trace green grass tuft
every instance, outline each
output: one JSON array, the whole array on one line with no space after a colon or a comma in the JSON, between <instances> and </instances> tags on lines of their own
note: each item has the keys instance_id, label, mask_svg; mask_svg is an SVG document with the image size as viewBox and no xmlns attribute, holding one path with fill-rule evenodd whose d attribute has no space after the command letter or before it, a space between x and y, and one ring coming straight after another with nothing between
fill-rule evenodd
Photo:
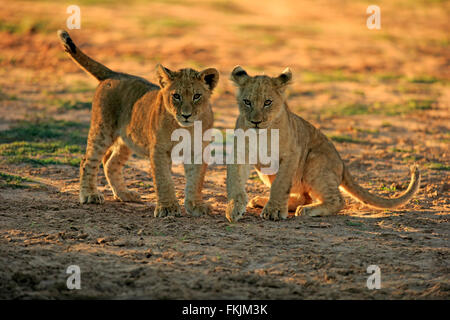
<instances>
[{"instance_id":1,"label":"green grass tuft","mask_svg":"<svg viewBox=\"0 0 450 320\"><path fill-rule=\"evenodd\" d=\"M0 131L0 161L4 163L13 164L19 164L23 163L35 166L62 165L79 166L81 160L81 156L84 152L88 126L76 122L48 119L44 120L43 119L32 121L21 121L17 123L10 129L5 131Z\"/></svg>"},{"instance_id":2,"label":"green grass tuft","mask_svg":"<svg viewBox=\"0 0 450 320\"><path fill-rule=\"evenodd\" d=\"M247 13L247 10L246 10L238 4L234 2L227 0L217 0L215 1L209 1L208 4L210 7L220 12L228 14L242 14Z\"/></svg>"},{"instance_id":3,"label":"green grass tuft","mask_svg":"<svg viewBox=\"0 0 450 320\"><path fill-rule=\"evenodd\" d=\"M369 105L360 103L353 103L355 104L350 104L340 105L334 108L327 109L327 113L330 115L350 116L357 115L369 114L370 113L370 109Z\"/></svg>"},{"instance_id":4,"label":"green grass tuft","mask_svg":"<svg viewBox=\"0 0 450 320\"><path fill-rule=\"evenodd\" d=\"M412 156L408 156L402 159L403 162L408 163L415 162L419 159L414 155L410 155Z\"/></svg>"},{"instance_id":5,"label":"green grass tuft","mask_svg":"<svg viewBox=\"0 0 450 320\"><path fill-rule=\"evenodd\" d=\"M396 192L397 190L397 189L395 185L389 186L382 185L380 188L380 190L390 192Z\"/></svg>"},{"instance_id":6,"label":"green grass tuft","mask_svg":"<svg viewBox=\"0 0 450 320\"><path fill-rule=\"evenodd\" d=\"M29 186L23 183L32 182L30 179L23 177L6 173L0 172L0 188L28 188Z\"/></svg>"},{"instance_id":7,"label":"green grass tuft","mask_svg":"<svg viewBox=\"0 0 450 320\"><path fill-rule=\"evenodd\" d=\"M62 154L79 153L83 152L84 150L81 146L75 145L66 145L60 142L15 142L7 144L0 144L0 153L5 156L10 155L17 155L32 156L46 154L54 154L58 155Z\"/></svg>"},{"instance_id":8,"label":"green grass tuft","mask_svg":"<svg viewBox=\"0 0 450 320\"><path fill-rule=\"evenodd\" d=\"M57 105L58 110L62 111L79 110L91 109L92 104L90 103L92 102L85 102L74 100L70 100L57 99L51 103Z\"/></svg>"},{"instance_id":9,"label":"green grass tuft","mask_svg":"<svg viewBox=\"0 0 450 320\"><path fill-rule=\"evenodd\" d=\"M59 140L66 143L71 144L85 145L89 126L78 122L49 119L37 119L30 121L19 121L9 129L4 131L0 131L0 143L3 143L19 141L29 141L27 142L42 141Z\"/></svg>"},{"instance_id":10,"label":"green grass tuft","mask_svg":"<svg viewBox=\"0 0 450 320\"><path fill-rule=\"evenodd\" d=\"M427 163L426 165L429 169L443 171L450 171L450 166L440 163L434 162L430 162L432 163Z\"/></svg>"},{"instance_id":11,"label":"green grass tuft","mask_svg":"<svg viewBox=\"0 0 450 320\"><path fill-rule=\"evenodd\" d=\"M329 72L323 73L318 72L306 71L302 72L301 76L302 82L307 83L342 82L360 82L363 80L363 76L359 74L344 73L342 70L334 70Z\"/></svg>"},{"instance_id":12,"label":"green grass tuft","mask_svg":"<svg viewBox=\"0 0 450 320\"><path fill-rule=\"evenodd\" d=\"M0 101L6 100L13 101L18 100L18 97L15 95L10 95L2 91L1 87L0 89Z\"/></svg>"},{"instance_id":13,"label":"green grass tuft","mask_svg":"<svg viewBox=\"0 0 450 320\"><path fill-rule=\"evenodd\" d=\"M185 33L198 27L198 23L192 20L175 18L169 17L163 17L165 18L155 19L143 18L139 19L139 23L144 32L147 36L154 37L176 37L183 36Z\"/></svg>"},{"instance_id":14,"label":"green grass tuft","mask_svg":"<svg viewBox=\"0 0 450 320\"><path fill-rule=\"evenodd\" d=\"M56 30L56 26L49 20L38 18L25 17L17 21L8 21L0 20L0 32L7 32L11 34L16 34L20 35L32 33L41 33L48 34Z\"/></svg>"},{"instance_id":15,"label":"green grass tuft","mask_svg":"<svg viewBox=\"0 0 450 320\"><path fill-rule=\"evenodd\" d=\"M357 226L355 227L363 226L363 223L355 221L347 220L345 221L346 225L351 226Z\"/></svg>"},{"instance_id":16,"label":"green grass tuft","mask_svg":"<svg viewBox=\"0 0 450 320\"><path fill-rule=\"evenodd\" d=\"M359 132L363 133L368 134L376 135L379 134L379 130L377 129L369 129L359 128L355 128L356 131Z\"/></svg>"},{"instance_id":17,"label":"green grass tuft","mask_svg":"<svg viewBox=\"0 0 450 320\"><path fill-rule=\"evenodd\" d=\"M413 153L414 151L415 150L410 150L402 149L394 147L393 147L389 149L391 153L392 152L407 153Z\"/></svg>"},{"instance_id":18,"label":"green grass tuft","mask_svg":"<svg viewBox=\"0 0 450 320\"><path fill-rule=\"evenodd\" d=\"M377 102L373 104L356 103L350 104L339 105L332 108L327 109L326 114L329 116L351 116L356 115L379 114L390 116L395 116L420 111L433 109L433 104L437 103L433 100L426 100L412 99L400 104L398 104Z\"/></svg>"},{"instance_id":19,"label":"green grass tuft","mask_svg":"<svg viewBox=\"0 0 450 320\"><path fill-rule=\"evenodd\" d=\"M435 77L426 75L422 75L424 76L418 76L408 79L409 82L414 83L432 84L437 82L440 80Z\"/></svg>"},{"instance_id":20,"label":"green grass tuft","mask_svg":"<svg viewBox=\"0 0 450 320\"><path fill-rule=\"evenodd\" d=\"M360 144L364 144L367 142L357 139L355 139L349 136L345 135L329 135L328 137L333 141L340 143L349 143Z\"/></svg>"},{"instance_id":21,"label":"green grass tuft","mask_svg":"<svg viewBox=\"0 0 450 320\"><path fill-rule=\"evenodd\" d=\"M383 73L381 74L377 74L376 76L377 80L381 81L382 82L390 82L402 79L403 77L403 75L392 73Z\"/></svg>"},{"instance_id":22,"label":"green grass tuft","mask_svg":"<svg viewBox=\"0 0 450 320\"><path fill-rule=\"evenodd\" d=\"M82 146L75 145L66 145L61 142L26 142L16 142L4 144L0 144L0 154L3 158L3 162L10 164L16 164L25 163L37 166L44 166L52 164L55 165L63 165L80 166L81 156L83 150Z\"/></svg>"}]
</instances>

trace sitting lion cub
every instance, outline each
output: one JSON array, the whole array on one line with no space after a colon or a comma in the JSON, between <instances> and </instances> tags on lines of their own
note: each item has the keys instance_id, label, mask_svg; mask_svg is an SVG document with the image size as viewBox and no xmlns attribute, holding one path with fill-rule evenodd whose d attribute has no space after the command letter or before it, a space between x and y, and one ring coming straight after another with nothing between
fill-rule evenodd
<instances>
[{"instance_id":1,"label":"sitting lion cub","mask_svg":"<svg viewBox=\"0 0 450 320\"><path fill-rule=\"evenodd\" d=\"M171 150L175 143L170 140L173 130L181 127L188 128L192 135L194 121L202 121L203 131L212 127L213 115L209 100L210 96L218 81L219 75L216 69L210 68L200 72L190 69L182 69L176 72L159 65L157 71L161 88L140 77L115 72L88 57L75 46L68 33L61 30L58 34L66 51L78 65L100 81L96 90L92 105L92 114L86 153L80 167L80 203L103 203L104 199L97 189L97 171L102 160L106 177L116 199L123 201L139 201L139 195L127 189L123 176L122 169L132 151L150 158L152 175L157 197L157 204L153 214L156 218L170 215L179 216L181 212L175 193L171 173ZM201 193L207 164L185 164L186 181L185 198L184 203L187 213L196 216L202 215L208 212L209 206L203 203Z\"/></svg>"},{"instance_id":2,"label":"sitting lion cub","mask_svg":"<svg viewBox=\"0 0 450 320\"><path fill-rule=\"evenodd\" d=\"M279 129L279 169L275 175L262 174L260 162L255 166L258 174L263 182L270 187L270 197L256 197L248 204L253 207L264 207L260 217L275 220L288 218L288 210L295 211L295 215L316 216L324 216L336 214L343 208L344 202L339 190L339 185L356 199L367 205L377 208L391 208L399 206L409 201L418 190L420 183L420 174L417 166L413 167L411 182L405 193L394 199L385 199L371 194L358 185L353 179L333 145L326 136L308 122L290 111L283 96L283 91L292 78L291 70L287 69L277 77L261 76L249 76L245 70L239 66L232 71L231 79L238 87L237 100L240 112L235 129L264 128L270 133L270 129ZM247 199L245 186L250 170L250 164L232 164L227 167L227 191L229 201L226 212L227 220L238 221L246 211ZM312 199L317 199L318 203L312 204Z\"/></svg>"}]
</instances>

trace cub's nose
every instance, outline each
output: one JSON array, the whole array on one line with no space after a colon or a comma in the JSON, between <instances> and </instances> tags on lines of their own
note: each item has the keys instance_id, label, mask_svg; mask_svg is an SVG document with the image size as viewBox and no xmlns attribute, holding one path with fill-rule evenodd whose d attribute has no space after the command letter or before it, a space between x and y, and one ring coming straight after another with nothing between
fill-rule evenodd
<instances>
[{"instance_id":1,"label":"cub's nose","mask_svg":"<svg viewBox=\"0 0 450 320\"><path fill-rule=\"evenodd\" d=\"M257 126L257 125L261 123L263 121L251 121L251 123L252 123Z\"/></svg>"},{"instance_id":2,"label":"cub's nose","mask_svg":"<svg viewBox=\"0 0 450 320\"><path fill-rule=\"evenodd\" d=\"M188 120L189 116L190 118L192 114L187 115L183 114L182 115L183 118L184 116L185 120Z\"/></svg>"}]
</instances>

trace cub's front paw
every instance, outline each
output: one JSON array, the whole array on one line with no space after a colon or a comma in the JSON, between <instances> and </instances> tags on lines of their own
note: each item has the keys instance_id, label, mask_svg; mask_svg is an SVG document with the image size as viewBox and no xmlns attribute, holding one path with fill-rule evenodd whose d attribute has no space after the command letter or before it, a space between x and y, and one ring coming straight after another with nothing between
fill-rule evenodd
<instances>
[{"instance_id":1,"label":"cub's front paw","mask_svg":"<svg viewBox=\"0 0 450 320\"><path fill-rule=\"evenodd\" d=\"M226 218L231 222L236 222L240 219L241 219L243 215L246 211L246 207L247 201L243 199L239 200L240 199L232 199L228 204L226 210Z\"/></svg>"},{"instance_id":2,"label":"cub's front paw","mask_svg":"<svg viewBox=\"0 0 450 320\"><path fill-rule=\"evenodd\" d=\"M198 217L206 215L210 213L211 209L210 205L205 203L193 203L189 201L185 201L185 207L186 211L188 214L193 216Z\"/></svg>"},{"instance_id":3,"label":"cub's front paw","mask_svg":"<svg viewBox=\"0 0 450 320\"><path fill-rule=\"evenodd\" d=\"M288 216L288 208L286 207L275 206L271 204L268 202L264 207L260 215L260 217L265 218L263 219L268 219L276 221L282 219L286 219Z\"/></svg>"},{"instance_id":4,"label":"cub's front paw","mask_svg":"<svg viewBox=\"0 0 450 320\"><path fill-rule=\"evenodd\" d=\"M141 202L141 198L139 194L137 192L129 190L123 190L114 195L114 199L124 202Z\"/></svg>"},{"instance_id":5,"label":"cub's front paw","mask_svg":"<svg viewBox=\"0 0 450 320\"><path fill-rule=\"evenodd\" d=\"M181 211L180 207L178 203L175 203L167 205L163 205L158 203L155 208L154 213L154 217L159 217L174 216L178 217L181 216Z\"/></svg>"},{"instance_id":6,"label":"cub's front paw","mask_svg":"<svg viewBox=\"0 0 450 320\"><path fill-rule=\"evenodd\" d=\"M90 193L81 191L79 196L81 205L82 204L103 204L104 202L104 198L102 194L98 192L94 192Z\"/></svg>"}]
</instances>

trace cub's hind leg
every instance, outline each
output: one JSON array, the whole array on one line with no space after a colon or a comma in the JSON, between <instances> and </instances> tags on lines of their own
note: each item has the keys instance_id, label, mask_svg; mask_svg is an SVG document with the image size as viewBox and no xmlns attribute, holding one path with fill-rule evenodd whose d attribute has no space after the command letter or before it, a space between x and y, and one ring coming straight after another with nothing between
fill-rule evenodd
<instances>
[{"instance_id":1,"label":"cub's hind leg","mask_svg":"<svg viewBox=\"0 0 450 320\"><path fill-rule=\"evenodd\" d=\"M87 144L86 153L80 164L80 192L79 196L81 204L90 203L100 204L104 202L104 197L98 192L97 185L97 176L100 163L104 155L112 143L112 139L111 134L106 134L107 130L100 125L91 126Z\"/></svg>"},{"instance_id":2,"label":"cub's hind leg","mask_svg":"<svg viewBox=\"0 0 450 320\"><path fill-rule=\"evenodd\" d=\"M304 192L301 183L297 183L295 178L292 187L290 191L291 193L288 202L288 211L295 212L298 206L299 206L311 203L311 199L308 194ZM269 200L269 197L257 196L251 199L248 205L253 208L263 208ZM266 186L271 187L272 183L275 179L276 175L267 175L263 174L260 170L256 169L258 175L261 180Z\"/></svg>"},{"instance_id":3,"label":"cub's hind leg","mask_svg":"<svg viewBox=\"0 0 450 320\"><path fill-rule=\"evenodd\" d=\"M320 175L313 177L305 177L305 179L310 188L310 192L314 199L318 199L320 203L297 207L295 214L297 216L301 215L306 216L324 216L335 215L343 208L345 203L339 190L340 181L339 180L334 172L324 170L319 172Z\"/></svg>"},{"instance_id":4,"label":"cub's hind leg","mask_svg":"<svg viewBox=\"0 0 450 320\"><path fill-rule=\"evenodd\" d=\"M125 164L131 155L131 151L120 138L108 149L108 150L103 159L103 165L106 178L113 192L115 199L120 201L127 202L140 202L140 197L138 193L128 189L124 180L123 173L123 168Z\"/></svg>"},{"instance_id":5,"label":"cub's hind leg","mask_svg":"<svg viewBox=\"0 0 450 320\"><path fill-rule=\"evenodd\" d=\"M252 198L248 204L249 207L254 208L263 208L268 201L269 199L269 197L260 196L256 196Z\"/></svg>"},{"instance_id":6,"label":"cub's hind leg","mask_svg":"<svg viewBox=\"0 0 450 320\"><path fill-rule=\"evenodd\" d=\"M296 216L300 215L309 216L324 216L335 215L343 208L345 203L339 190L339 186L342 182L343 164L338 155L335 149L325 150L317 152L311 152L308 156L305 166L303 182L308 192L314 199L320 202L298 207L296 211Z\"/></svg>"}]
</instances>

